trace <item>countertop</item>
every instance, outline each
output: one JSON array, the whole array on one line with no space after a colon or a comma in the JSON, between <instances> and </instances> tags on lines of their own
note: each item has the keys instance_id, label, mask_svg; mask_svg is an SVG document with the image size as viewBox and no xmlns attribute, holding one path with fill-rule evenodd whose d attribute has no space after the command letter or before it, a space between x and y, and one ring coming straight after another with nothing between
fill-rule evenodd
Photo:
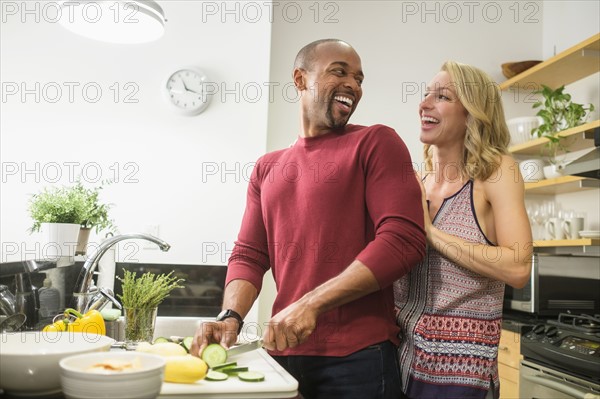
<instances>
[{"instance_id":1,"label":"countertop","mask_svg":"<svg viewBox=\"0 0 600 399\"><path fill-rule=\"evenodd\" d=\"M298 382L285 370L262 348L232 357L230 361L237 361L239 366L247 366L250 370L260 372L265 375L265 380L261 382L244 382L232 376L227 381L210 381L200 380L193 384L177 384L164 382L159 397L167 399L198 399L202 398L221 399L241 399L296 398L298 394ZM36 399L64 399L62 392L53 395L37 396ZM4 394L0 390L0 399L23 399L23 396L16 396ZM124 351L119 348L114 348L110 351Z\"/></svg>"}]
</instances>

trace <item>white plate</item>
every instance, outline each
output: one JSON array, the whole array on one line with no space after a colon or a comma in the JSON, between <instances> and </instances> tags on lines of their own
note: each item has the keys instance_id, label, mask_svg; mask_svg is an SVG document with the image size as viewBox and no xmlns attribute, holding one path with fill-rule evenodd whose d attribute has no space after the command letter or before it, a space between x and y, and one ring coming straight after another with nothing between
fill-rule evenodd
<instances>
[{"instance_id":1,"label":"white plate","mask_svg":"<svg viewBox=\"0 0 600 399\"><path fill-rule=\"evenodd\" d=\"M600 238L600 231L596 230L597 231L580 231L579 233L582 238L588 238L592 239L596 238Z\"/></svg>"}]
</instances>

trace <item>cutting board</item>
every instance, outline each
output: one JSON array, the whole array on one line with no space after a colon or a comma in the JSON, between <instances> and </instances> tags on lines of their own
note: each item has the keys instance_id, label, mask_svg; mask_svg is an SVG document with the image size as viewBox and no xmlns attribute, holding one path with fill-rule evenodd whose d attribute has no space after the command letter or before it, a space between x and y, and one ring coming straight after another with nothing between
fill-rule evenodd
<instances>
[{"instance_id":1,"label":"cutting board","mask_svg":"<svg viewBox=\"0 0 600 399\"><path fill-rule=\"evenodd\" d=\"M237 361L239 366L246 366L251 371L262 372L265 376L265 380L261 382L244 382L235 377L231 377L224 381L212 381L200 380L193 384L187 384L163 383L159 398L167 398L178 399L189 398L240 399L295 398L298 394L298 382L284 369L263 349L259 349L231 357L228 361Z\"/></svg>"}]
</instances>

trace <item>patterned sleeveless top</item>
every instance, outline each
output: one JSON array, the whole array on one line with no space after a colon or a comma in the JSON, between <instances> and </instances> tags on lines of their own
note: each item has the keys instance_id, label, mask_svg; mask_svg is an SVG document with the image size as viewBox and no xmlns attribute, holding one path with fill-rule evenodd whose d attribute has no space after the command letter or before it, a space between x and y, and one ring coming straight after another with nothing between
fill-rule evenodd
<instances>
[{"instance_id":1,"label":"patterned sleeveless top","mask_svg":"<svg viewBox=\"0 0 600 399\"><path fill-rule=\"evenodd\" d=\"M499 382L497 364L497 355L501 329L504 283L475 273L448 260L443 254L460 251L466 257L473 251L473 247L460 248L450 245L446 248L428 248L426 258L407 275L393 284L401 342L399 349L399 356L403 390L411 398L484 398L491 389L495 399L499 396ZM445 199L433 221L433 225L442 231L470 242L492 245L482 232L476 217L473 202L473 182L469 181L453 196ZM493 259L495 252L492 248L486 255Z\"/></svg>"}]
</instances>

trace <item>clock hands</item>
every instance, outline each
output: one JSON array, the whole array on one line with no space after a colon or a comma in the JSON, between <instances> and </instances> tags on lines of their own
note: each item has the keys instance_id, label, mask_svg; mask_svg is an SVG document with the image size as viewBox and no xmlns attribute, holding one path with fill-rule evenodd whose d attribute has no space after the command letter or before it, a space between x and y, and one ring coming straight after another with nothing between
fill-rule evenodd
<instances>
[{"instance_id":1,"label":"clock hands","mask_svg":"<svg viewBox=\"0 0 600 399\"><path fill-rule=\"evenodd\" d=\"M191 93L196 95L200 95L202 94L193 90L186 89L187 94L188 93Z\"/></svg>"},{"instance_id":2,"label":"clock hands","mask_svg":"<svg viewBox=\"0 0 600 399\"><path fill-rule=\"evenodd\" d=\"M184 80L182 78L181 81L183 87L185 91L189 91L186 85Z\"/></svg>"},{"instance_id":3,"label":"clock hands","mask_svg":"<svg viewBox=\"0 0 600 399\"><path fill-rule=\"evenodd\" d=\"M192 94L196 96L202 96L202 93L197 92L193 90L188 89L182 79L181 82L181 86L184 88L182 89L184 90L173 87L170 88L170 92L174 94L183 94L188 93Z\"/></svg>"},{"instance_id":4,"label":"clock hands","mask_svg":"<svg viewBox=\"0 0 600 399\"><path fill-rule=\"evenodd\" d=\"M177 89L173 87L171 89L171 93L178 94L190 93L191 94L200 96L203 94L201 93L200 93L195 90L189 89L186 85L184 80L182 79L181 79L177 82L182 83L179 86L183 87L183 91L182 89Z\"/></svg>"}]
</instances>

